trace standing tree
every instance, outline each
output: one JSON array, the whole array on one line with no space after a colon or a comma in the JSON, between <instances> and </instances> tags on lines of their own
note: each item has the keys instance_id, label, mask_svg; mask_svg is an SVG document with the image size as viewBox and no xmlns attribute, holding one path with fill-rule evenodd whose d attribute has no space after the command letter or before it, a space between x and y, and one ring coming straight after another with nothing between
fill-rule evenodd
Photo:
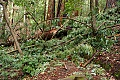
<instances>
[{"instance_id":1,"label":"standing tree","mask_svg":"<svg viewBox=\"0 0 120 80\"><path fill-rule=\"evenodd\" d=\"M55 17L55 0L49 0L48 6L47 19L47 20L51 20L52 19ZM47 24L51 24L51 21L48 21Z\"/></svg>"},{"instance_id":2,"label":"standing tree","mask_svg":"<svg viewBox=\"0 0 120 80\"><path fill-rule=\"evenodd\" d=\"M46 5L46 0L45 0L44 5L44 20L46 20L46 7L47 3Z\"/></svg>"},{"instance_id":3,"label":"standing tree","mask_svg":"<svg viewBox=\"0 0 120 80\"><path fill-rule=\"evenodd\" d=\"M94 9L95 11L94 4L94 0L90 0L90 8L91 20L91 26L93 33L94 36L96 32L96 22L95 13Z\"/></svg>"},{"instance_id":4,"label":"standing tree","mask_svg":"<svg viewBox=\"0 0 120 80\"><path fill-rule=\"evenodd\" d=\"M4 22L6 22L4 20L3 9L2 5L0 5L0 31L1 29L0 33L0 37L4 37L5 31L5 26Z\"/></svg>"},{"instance_id":5,"label":"standing tree","mask_svg":"<svg viewBox=\"0 0 120 80\"><path fill-rule=\"evenodd\" d=\"M47 19L53 19L55 16L55 0L49 0L48 7Z\"/></svg>"},{"instance_id":6,"label":"standing tree","mask_svg":"<svg viewBox=\"0 0 120 80\"><path fill-rule=\"evenodd\" d=\"M58 4L56 17L59 17L60 18L60 22L59 20L58 24L60 27L62 24L62 18L64 13L65 5L65 0L58 0Z\"/></svg>"},{"instance_id":7,"label":"standing tree","mask_svg":"<svg viewBox=\"0 0 120 80\"><path fill-rule=\"evenodd\" d=\"M56 17L59 17L60 16L60 12L62 3L62 0L58 0L57 12Z\"/></svg>"},{"instance_id":8,"label":"standing tree","mask_svg":"<svg viewBox=\"0 0 120 80\"><path fill-rule=\"evenodd\" d=\"M99 7L98 1L99 0L95 0L95 9L97 14L99 12L99 8L98 5Z\"/></svg>"},{"instance_id":9,"label":"standing tree","mask_svg":"<svg viewBox=\"0 0 120 80\"><path fill-rule=\"evenodd\" d=\"M2 35L1 35L3 37L5 36L5 25L7 24L5 23L5 16L4 13L2 13L3 14L3 16L0 16L4 18L2 19L2 27L1 26L2 30L1 33ZM5 7L7 7L8 4L8 0L4 0L6 2ZM2 8L3 8L3 6L2 3L0 2L0 5L2 5ZM3 11L2 11L3 12Z\"/></svg>"},{"instance_id":10,"label":"standing tree","mask_svg":"<svg viewBox=\"0 0 120 80\"><path fill-rule=\"evenodd\" d=\"M9 27L11 33L15 42L16 46L17 47L20 54L22 54L22 51L17 40L16 35L14 31L11 26L10 21L8 18L7 9L7 2L9 1L5 0L0 0L0 3L3 7L3 12L5 19L6 22L8 27Z\"/></svg>"},{"instance_id":11,"label":"standing tree","mask_svg":"<svg viewBox=\"0 0 120 80\"><path fill-rule=\"evenodd\" d=\"M106 6L104 10L106 10L108 8L112 8L116 6L116 1L118 0L106 0Z\"/></svg>"}]
</instances>

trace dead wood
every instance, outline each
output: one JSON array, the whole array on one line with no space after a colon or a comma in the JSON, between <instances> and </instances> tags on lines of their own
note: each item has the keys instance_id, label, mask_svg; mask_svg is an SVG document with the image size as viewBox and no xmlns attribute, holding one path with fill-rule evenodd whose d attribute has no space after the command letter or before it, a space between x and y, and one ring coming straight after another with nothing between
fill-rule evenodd
<instances>
[{"instance_id":1,"label":"dead wood","mask_svg":"<svg viewBox=\"0 0 120 80\"><path fill-rule=\"evenodd\" d=\"M98 53L99 52L94 53L93 56L81 67L86 67L94 58Z\"/></svg>"}]
</instances>

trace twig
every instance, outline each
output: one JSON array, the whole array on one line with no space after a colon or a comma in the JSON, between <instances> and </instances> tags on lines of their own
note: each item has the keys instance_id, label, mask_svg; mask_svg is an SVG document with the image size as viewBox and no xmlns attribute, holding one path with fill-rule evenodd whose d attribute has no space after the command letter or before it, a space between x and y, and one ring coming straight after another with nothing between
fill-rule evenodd
<instances>
[{"instance_id":1,"label":"twig","mask_svg":"<svg viewBox=\"0 0 120 80\"><path fill-rule=\"evenodd\" d=\"M31 13L27 11L27 12L32 18L36 23L38 26L38 23Z\"/></svg>"},{"instance_id":2,"label":"twig","mask_svg":"<svg viewBox=\"0 0 120 80\"><path fill-rule=\"evenodd\" d=\"M67 19L72 20L79 23L84 25L90 28L92 27L90 26L85 23L79 21L75 19L66 17L63 17L63 19Z\"/></svg>"},{"instance_id":3,"label":"twig","mask_svg":"<svg viewBox=\"0 0 120 80\"><path fill-rule=\"evenodd\" d=\"M97 30L99 30L101 26L105 24L107 22L104 22L98 26Z\"/></svg>"},{"instance_id":4,"label":"twig","mask_svg":"<svg viewBox=\"0 0 120 80\"><path fill-rule=\"evenodd\" d=\"M66 42L62 42L57 45L50 46L53 47L52 50L46 52L46 53L51 52L55 49L59 47L59 45L63 45L68 43L74 40L80 36L80 35L79 35L75 36L75 37L71 39ZM87 34L83 34L85 35L81 35L83 36L89 35Z\"/></svg>"},{"instance_id":5,"label":"twig","mask_svg":"<svg viewBox=\"0 0 120 80\"><path fill-rule=\"evenodd\" d=\"M66 17L62 17L64 19L72 20L79 23L84 25L90 28L92 27L90 26L85 23L79 21L75 19ZM60 17L56 17L54 18L49 19L39 22L37 23L40 24L50 20L59 19Z\"/></svg>"},{"instance_id":6,"label":"twig","mask_svg":"<svg viewBox=\"0 0 120 80\"><path fill-rule=\"evenodd\" d=\"M66 42L62 42L56 45L51 46L52 48L53 49L46 52L44 53L46 53L50 52L59 47L59 45L63 45L68 43L74 40L79 37L80 35L79 35L75 36L75 37L71 39ZM32 47L39 46L39 44L37 45L33 45L23 48L22 49L22 50L26 48L31 48ZM14 50L7 53L12 53L18 51L18 49ZM82 36L85 36L89 34L85 34L81 35Z\"/></svg>"},{"instance_id":7,"label":"twig","mask_svg":"<svg viewBox=\"0 0 120 80\"><path fill-rule=\"evenodd\" d=\"M35 47L36 46L40 46L38 45L33 45L29 46L26 47L20 49L23 49L21 50L28 48ZM19 51L18 50L17 48L16 50L14 50L6 53L9 54L15 52Z\"/></svg>"},{"instance_id":8,"label":"twig","mask_svg":"<svg viewBox=\"0 0 120 80\"><path fill-rule=\"evenodd\" d=\"M39 24L37 21L30 12L27 11L27 12L32 18L36 23L38 26ZM42 28L39 29L43 32Z\"/></svg>"},{"instance_id":9,"label":"twig","mask_svg":"<svg viewBox=\"0 0 120 80\"><path fill-rule=\"evenodd\" d=\"M97 53L98 55L98 50L97 52L93 54L93 56L82 66L85 67L93 60L96 55Z\"/></svg>"},{"instance_id":10,"label":"twig","mask_svg":"<svg viewBox=\"0 0 120 80\"><path fill-rule=\"evenodd\" d=\"M120 36L120 34L113 34L115 35L107 36L107 38L111 38L114 37L114 40L117 40L116 37Z\"/></svg>"},{"instance_id":11,"label":"twig","mask_svg":"<svg viewBox=\"0 0 120 80\"><path fill-rule=\"evenodd\" d=\"M16 22L14 26L18 26L16 25L22 20L23 16L27 14L26 12L25 14L23 14L21 18Z\"/></svg>"},{"instance_id":12,"label":"twig","mask_svg":"<svg viewBox=\"0 0 120 80\"><path fill-rule=\"evenodd\" d=\"M108 26L100 30L103 30L107 28L113 28L119 26L120 26L120 24L115 24L117 25L109 26Z\"/></svg>"}]
</instances>

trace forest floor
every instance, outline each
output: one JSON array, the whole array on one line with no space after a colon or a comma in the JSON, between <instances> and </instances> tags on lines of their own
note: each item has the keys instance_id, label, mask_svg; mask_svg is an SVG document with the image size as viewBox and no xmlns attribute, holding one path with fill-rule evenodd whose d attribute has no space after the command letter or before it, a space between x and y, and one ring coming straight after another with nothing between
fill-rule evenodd
<instances>
[{"instance_id":1,"label":"forest floor","mask_svg":"<svg viewBox=\"0 0 120 80\"><path fill-rule=\"evenodd\" d=\"M107 53L109 52L104 52L101 54L94 57L93 62L99 64L100 64L101 67L105 68L105 75L92 75L92 80L103 80L100 78L106 77L107 79L108 80L120 80L120 37L118 41L115 45L113 45L111 52ZM66 80L78 80L75 78L78 78L74 76L74 79L72 76L72 79L68 77L69 78L64 78L71 75L72 75L76 72L79 72L86 73L86 71L81 69L75 66L75 64L71 62L67 61L60 61L64 63L64 65L60 66L56 66L52 69L48 68L45 72L38 74L38 75L31 78L29 79L34 80L59 80L57 79ZM85 78L86 75L82 75L83 79L77 79L80 80L88 80L86 76ZM90 75L90 73L93 67L90 67L92 68L88 70L90 71L87 71Z\"/></svg>"},{"instance_id":2,"label":"forest floor","mask_svg":"<svg viewBox=\"0 0 120 80\"><path fill-rule=\"evenodd\" d=\"M88 80L88 75L92 77L92 80L102 80L104 79L101 79L105 77L106 79L103 80L107 80L120 80L120 38L119 36L117 42L113 45L112 49L109 53L104 51L100 54L95 56L91 63L90 63L84 68L77 67L72 61L58 60L54 60L54 62L58 61L63 64L61 65L53 66L53 64L55 63L51 62L47 69L43 72L38 74L39 75L37 75L33 77L27 76L22 80L60 80L58 79L63 80ZM89 65L94 64L92 63L97 64L101 65L99 67L99 68L101 67L105 69L104 75L100 74L91 74L93 70L94 66L89 67ZM17 76L13 78L9 78L9 80L16 80L16 79L21 77L22 78L24 74L23 75L22 70L16 70L14 71L18 73L18 76ZM76 73L79 73L77 76ZM81 64L82 63L78 64L81 65ZM88 68L90 69L85 69ZM73 75L72 77L70 76ZM78 78L80 79L75 79ZM91 80L90 78L89 80ZM87 73L89 74L86 74Z\"/></svg>"},{"instance_id":3,"label":"forest floor","mask_svg":"<svg viewBox=\"0 0 120 80\"><path fill-rule=\"evenodd\" d=\"M113 46L111 52L107 53L109 52L103 52L100 54L95 56L91 63L90 63L84 68L78 67L73 63L75 62L64 60L55 60L52 62L50 62L50 64L47 69L43 72L38 74L38 75L32 77L28 76L26 76L22 79L25 80L120 80L120 38L119 38L117 43L114 45ZM95 67L91 64L97 64L99 65L98 68L102 68L105 69L104 74L103 73L99 74L92 74L92 70L93 71ZM10 78L7 79L11 80L15 80L21 77L22 78L24 74L23 74L22 70L15 70L16 74L17 72L18 74L19 75L13 78L8 77ZM53 66L56 64L53 62L58 62L60 63L60 65ZM87 79L90 77L91 77L91 79ZM79 65L81 66L81 62ZM61 66L61 62L62 64ZM89 66L90 64L90 68ZM76 74L77 72L77 76ZM87 68L89 69L86 69ZM72 75L74 76L71 76Z\"/></svg>"}]
</instances>

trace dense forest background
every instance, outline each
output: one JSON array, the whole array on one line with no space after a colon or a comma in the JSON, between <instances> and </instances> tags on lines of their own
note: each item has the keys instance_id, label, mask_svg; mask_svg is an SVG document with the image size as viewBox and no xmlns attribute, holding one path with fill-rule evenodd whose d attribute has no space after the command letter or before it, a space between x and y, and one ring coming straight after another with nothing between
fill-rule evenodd
<instances>
[{"instance_id":1,"label":"dense forest background","mask_svg":"<svg viewBox=\"0 0 120 80\"><path fill-rule=\"evenodd\" d=\"M97 80L95 79L102 80L120 80L120 49L120 0L0 0L0 79L4 80L13 80L20 79L27 80L25 79L32 80L59 80L57 79L64 80Z\"/></svg>"}]
</instances>

